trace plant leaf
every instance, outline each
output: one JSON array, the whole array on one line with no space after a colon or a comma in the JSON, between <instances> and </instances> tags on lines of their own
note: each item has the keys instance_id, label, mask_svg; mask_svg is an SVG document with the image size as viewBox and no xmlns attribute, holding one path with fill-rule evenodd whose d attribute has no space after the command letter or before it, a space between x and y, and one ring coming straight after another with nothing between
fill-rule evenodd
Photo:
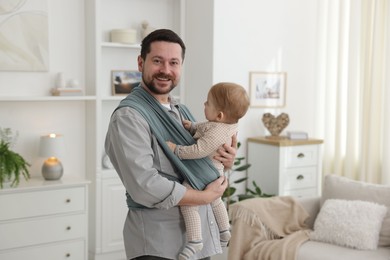
<instances>
[{"instance_id":1,"label":"plant leaf","mask_svg":"<svg viewBox=\"0 0 390 260\"><path fill-rule=\"evenodd\" d=\"M242 178L241 178L234 181L233 183L236 184L246 181L248 178L246 177Z\"/></svg>"},{"instance_id":2,"label":"plant leaf","mask_svg":"<svg viewBox=\"0 0 390 260\"><path fill-rule=\"evenodd\" d=\"M250 164L246 164L246 165L241 166L233 170L236 171L244 171L248 169L251 165Z\"/></svg>"}]
</instances>

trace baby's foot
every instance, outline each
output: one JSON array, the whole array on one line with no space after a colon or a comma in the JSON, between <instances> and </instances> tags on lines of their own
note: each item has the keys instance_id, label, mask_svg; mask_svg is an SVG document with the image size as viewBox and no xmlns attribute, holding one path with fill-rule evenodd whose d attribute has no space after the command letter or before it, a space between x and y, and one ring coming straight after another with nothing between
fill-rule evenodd
<instances>
[{"instance_id":1,"label":"baby's foot","mask_svg":"<svg viewBox=\"0 0 390 260\"><path fill-rule=\"evenodd\" d=\"M186 260L188 259L203 248L203 244L202 241L190 241L184 248L182 252L179 255L179 260Z\"/></svg>"},{"instance_id":2,"label":"baby's foot","mask_svg":"<svg viewBox=\"0 0 390 260\"><path fill-rule=\"evenodd\" d=\"M221 231L220 234L220 242L222 247L227 247L229 241L231 237L231 234L229 230L224 230L226 231Z\"/></svg>"}]
</instances>

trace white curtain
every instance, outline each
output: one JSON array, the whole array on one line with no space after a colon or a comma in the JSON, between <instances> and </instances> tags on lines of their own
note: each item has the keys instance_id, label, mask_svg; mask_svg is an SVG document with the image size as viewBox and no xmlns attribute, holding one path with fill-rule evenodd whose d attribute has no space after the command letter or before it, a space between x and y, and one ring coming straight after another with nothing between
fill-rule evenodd
<instances>
[{"instance_id":1,"label":"white curtain","mask_svg":"<svg viewBox=\"0 0 390 260\"><path fill-rule=\"evenodd\" d=\"M324 146L323 170L324 174L334 173L358 180L376 183L390 184L390 48L390 0L326 0L320 1L319 18L319 46L318 95L320 115L317 122L320 130L320 135L324 137Z\"/></svg>"}]
</instances>

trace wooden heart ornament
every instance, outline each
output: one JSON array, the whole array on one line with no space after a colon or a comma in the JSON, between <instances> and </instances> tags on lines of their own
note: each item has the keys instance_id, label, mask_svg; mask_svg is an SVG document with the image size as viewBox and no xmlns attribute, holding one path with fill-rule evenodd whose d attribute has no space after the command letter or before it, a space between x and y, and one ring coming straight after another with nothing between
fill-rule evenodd
<instances>
[{"instance_id":1,"label":"wooden heart ornament","mask_svg":"<svg viewBox=\"0 0 390 260\"><path fill-rule=\"evenodd\" d=\"M267 130L271 133L272 136L279 136L282 131L288 126L289 122L289 118L288 114L284 113L282 113L278 116L276 117L270 113L265 113L264 115L263 113L262 121Z\"/></svg>"}]
</instances>

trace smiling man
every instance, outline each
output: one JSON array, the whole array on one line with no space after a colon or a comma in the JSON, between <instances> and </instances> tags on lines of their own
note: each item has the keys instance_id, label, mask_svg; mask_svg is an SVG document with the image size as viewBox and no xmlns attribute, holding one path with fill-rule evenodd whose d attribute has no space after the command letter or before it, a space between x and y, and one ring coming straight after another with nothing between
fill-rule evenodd
<instances>
[{"instance_id":1,"label":"smiling man","mask_svg":"<svg viewBox=\"0 0 390 260\"><path fill-rule=\"evenodd\" d=\"M161 29L150 33L142 42L141 53L138 59L138 68L142 75L142 81L120 104L113 114L111 118L106 138L105 147L107 153L126 189L126 201L129 209L123 232L127 259L177 259L186 242L184 222L178 206L183 205L199 205L199 211L202 221L202 228L205 247L190 259L208 259L212 255L222 252L219 241L219 233L210 204L214 200L222 195L227 186L226 178L219 175L209 160L188 160L184 164L171 152L164 140L171 139L176 143L187 144L194 141L191 135L184 128L181 123L182 118L194 120L187 108L173 99L170 93L179 84L185 53L185 45L179 36L171 30ZM216 159L222 162L227 169L233 165L237 141L234 135L232 146L226 145L220 148ZM198 189L188 189L180 183L185 179L195 185ZM194 177L200 170L207 178L200 180Z\"/></svg>"}]
</instances>

